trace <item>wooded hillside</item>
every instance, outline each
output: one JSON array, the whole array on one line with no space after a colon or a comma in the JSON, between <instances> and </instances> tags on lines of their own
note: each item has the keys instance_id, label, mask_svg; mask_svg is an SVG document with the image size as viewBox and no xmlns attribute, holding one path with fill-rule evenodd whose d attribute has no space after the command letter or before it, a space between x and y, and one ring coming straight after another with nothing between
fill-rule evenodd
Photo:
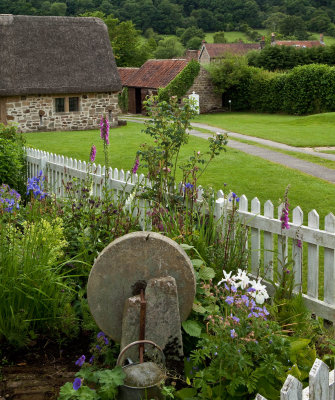
<instances>
[{"instance_id":1,"label":"wooded hillside","mask_svg":"<svg viewBox=\"0 0 335 400\"><path fill-rule=\"evenodd\" d=\"M319 32L335 35L335 0L198 0L78 0L0 0L0 13L24 14L33 15L60 15L75 16L87 12L100 11L107 15L112 14L121 21L132 20L136 27L143 32L150 27L159 34L174 34L178 27L186 28L191 26L195 26L206 31L223 31L239 30L246 24L253 28L267 28L281 33L285 35L293 35L302 39L307 35L307 31Z\"/></svg>"}]
</instances>

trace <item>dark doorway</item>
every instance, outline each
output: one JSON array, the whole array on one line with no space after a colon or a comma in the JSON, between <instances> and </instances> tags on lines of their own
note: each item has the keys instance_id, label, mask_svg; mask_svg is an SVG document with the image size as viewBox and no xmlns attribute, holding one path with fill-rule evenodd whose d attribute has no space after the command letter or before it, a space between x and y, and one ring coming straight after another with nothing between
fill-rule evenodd
<instances>
[{"instance_id":1,"label":"dark doorway","mask_svg":"<svg viewBox=\"0 0 335 400\"><path fill-rule=\"evenodd\" d=\"M140 114L142 111L142 105L141 92L141 88L135 88L135 96L136 110L136 114Z\"/></svg>"}]
</instances>

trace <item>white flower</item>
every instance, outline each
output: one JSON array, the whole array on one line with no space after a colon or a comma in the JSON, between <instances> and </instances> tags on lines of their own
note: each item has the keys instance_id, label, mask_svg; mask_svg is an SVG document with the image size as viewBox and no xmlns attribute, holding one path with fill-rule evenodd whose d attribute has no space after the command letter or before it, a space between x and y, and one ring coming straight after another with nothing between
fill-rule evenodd
<instances>
[{"instance_id":1,"label":"white flower","mask_svg":"<svg viewBox=\"0 0 335 400\"><path fill-rule=\"evenodd\" d=\"M240 269L238 269L238 273L235 278L235 281L239 281L240 282L236 282L236 287L241 287L239 288L244 289L249 285L250 281L249 276L248 278L247 272Z\"/></svg>"},{"instance_id":2,"label":"white flower","mask_svg":"<svg viewBox=\"0 0 335 400\"><path fill-rule=\"evenodd\" d=\"M261 284L261 278L258 278L257 282L256 280L250 281L251 286L256 290L253 292L251 292L252 297L254 297L256 302L259 304L263 304L265 300L269 298L269 296L267 292L266 286Z\"/></svg>"},{"instance_id":3,"label":"white flower","mask_svg":"<svg viewBox=\"0 0 335 400\"><path fill-rule=\"evenodd\" d=\"M218 281L218 285L220 285L225 282L230 283L228 284L232 283L235 283L233 278L231 278L232 271L231 271L228 273L227 274L225 270L223 270L224 277L219 283Z\"/></svg>"}]
</instances>

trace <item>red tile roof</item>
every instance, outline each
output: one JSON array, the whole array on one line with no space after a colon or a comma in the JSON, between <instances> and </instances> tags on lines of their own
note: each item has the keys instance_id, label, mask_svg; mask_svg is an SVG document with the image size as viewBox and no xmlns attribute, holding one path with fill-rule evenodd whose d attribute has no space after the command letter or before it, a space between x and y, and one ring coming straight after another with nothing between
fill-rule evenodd
<instances>
[{"instance_id":1,"label":"red tile roof","mask_svg":"<svg viewBox=\"0 0 335 400\"><path fill-rule=\"evenodd\" d=\"M289 46L298 47L302 47L306 48L306 47L310 48L313 47L324 46L324 44L320 43L320 41L315 40L313 41L275 41L274 44L275 45Z\"/></svg>"},{"instance_id":2,"label":"red tile roof","mask_svg":"<svg viewBox=\"0 0 335 400\"><path fill-rule=\"evenodd\" d=\"M128 77L123 84L126 86L130 87L153 88L151 89L163 88L169 84L176 76L180 72L185 68L188 63L188 61L184 59L166 59L162 60L149 60L144 63L137 72Z\"/></svg>"},{"instance_id":3,"label":"red tile roof","mask_svg":"<svg viewBox=\"0 0 335 400\"><path fill-rule=\"evenodd\" d=\"M139 68L125 67L118 67L118 71L120 76L122 85L124 85L125 81L129 78L135 73L139 70Z\"/></svg>"},{"instance_id":4,"label":"red tile roof","mask_svg":"<svg viewBox=\"0 0 335 400\"><path fill-rule=\"evenodd\" d=\"M239 55L243 55L250 51L251 50L256 50L260 49L260 44L256 43L205 43L204 45L211 59L221 57L224 53L229 52Z\"/></svg>"}]
</instances>

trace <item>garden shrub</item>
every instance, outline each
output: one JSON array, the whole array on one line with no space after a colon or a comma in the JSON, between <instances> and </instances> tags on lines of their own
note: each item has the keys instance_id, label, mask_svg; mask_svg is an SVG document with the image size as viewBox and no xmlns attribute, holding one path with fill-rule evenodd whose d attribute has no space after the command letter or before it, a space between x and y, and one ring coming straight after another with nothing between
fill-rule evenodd
<instances>
[{"instance_id":1,"label":"garden shrub","mask_svg":"<svg viewBox=\"0 0 335 400\"><path fill-rule=\"evenodd\" d=\"M128 88L126 87L125 86L122 90L122 92L118 94L118 104L123 114L128 112Z\"/></svg>"},{"instance_id":2,"label":"garden shrub","mask_svg":"<svg viewBox=\"0 0 335 400\"><path fill-rule=\"evenodd\" d=\"M24 140L22 135L18 133L16 127L12 125L5 125L0 123L0 185L4 183L9 185L14 189L18 190L22 195L25 191L26 175L26 157L24 149Z\"/></svg>"}]
</instances>

